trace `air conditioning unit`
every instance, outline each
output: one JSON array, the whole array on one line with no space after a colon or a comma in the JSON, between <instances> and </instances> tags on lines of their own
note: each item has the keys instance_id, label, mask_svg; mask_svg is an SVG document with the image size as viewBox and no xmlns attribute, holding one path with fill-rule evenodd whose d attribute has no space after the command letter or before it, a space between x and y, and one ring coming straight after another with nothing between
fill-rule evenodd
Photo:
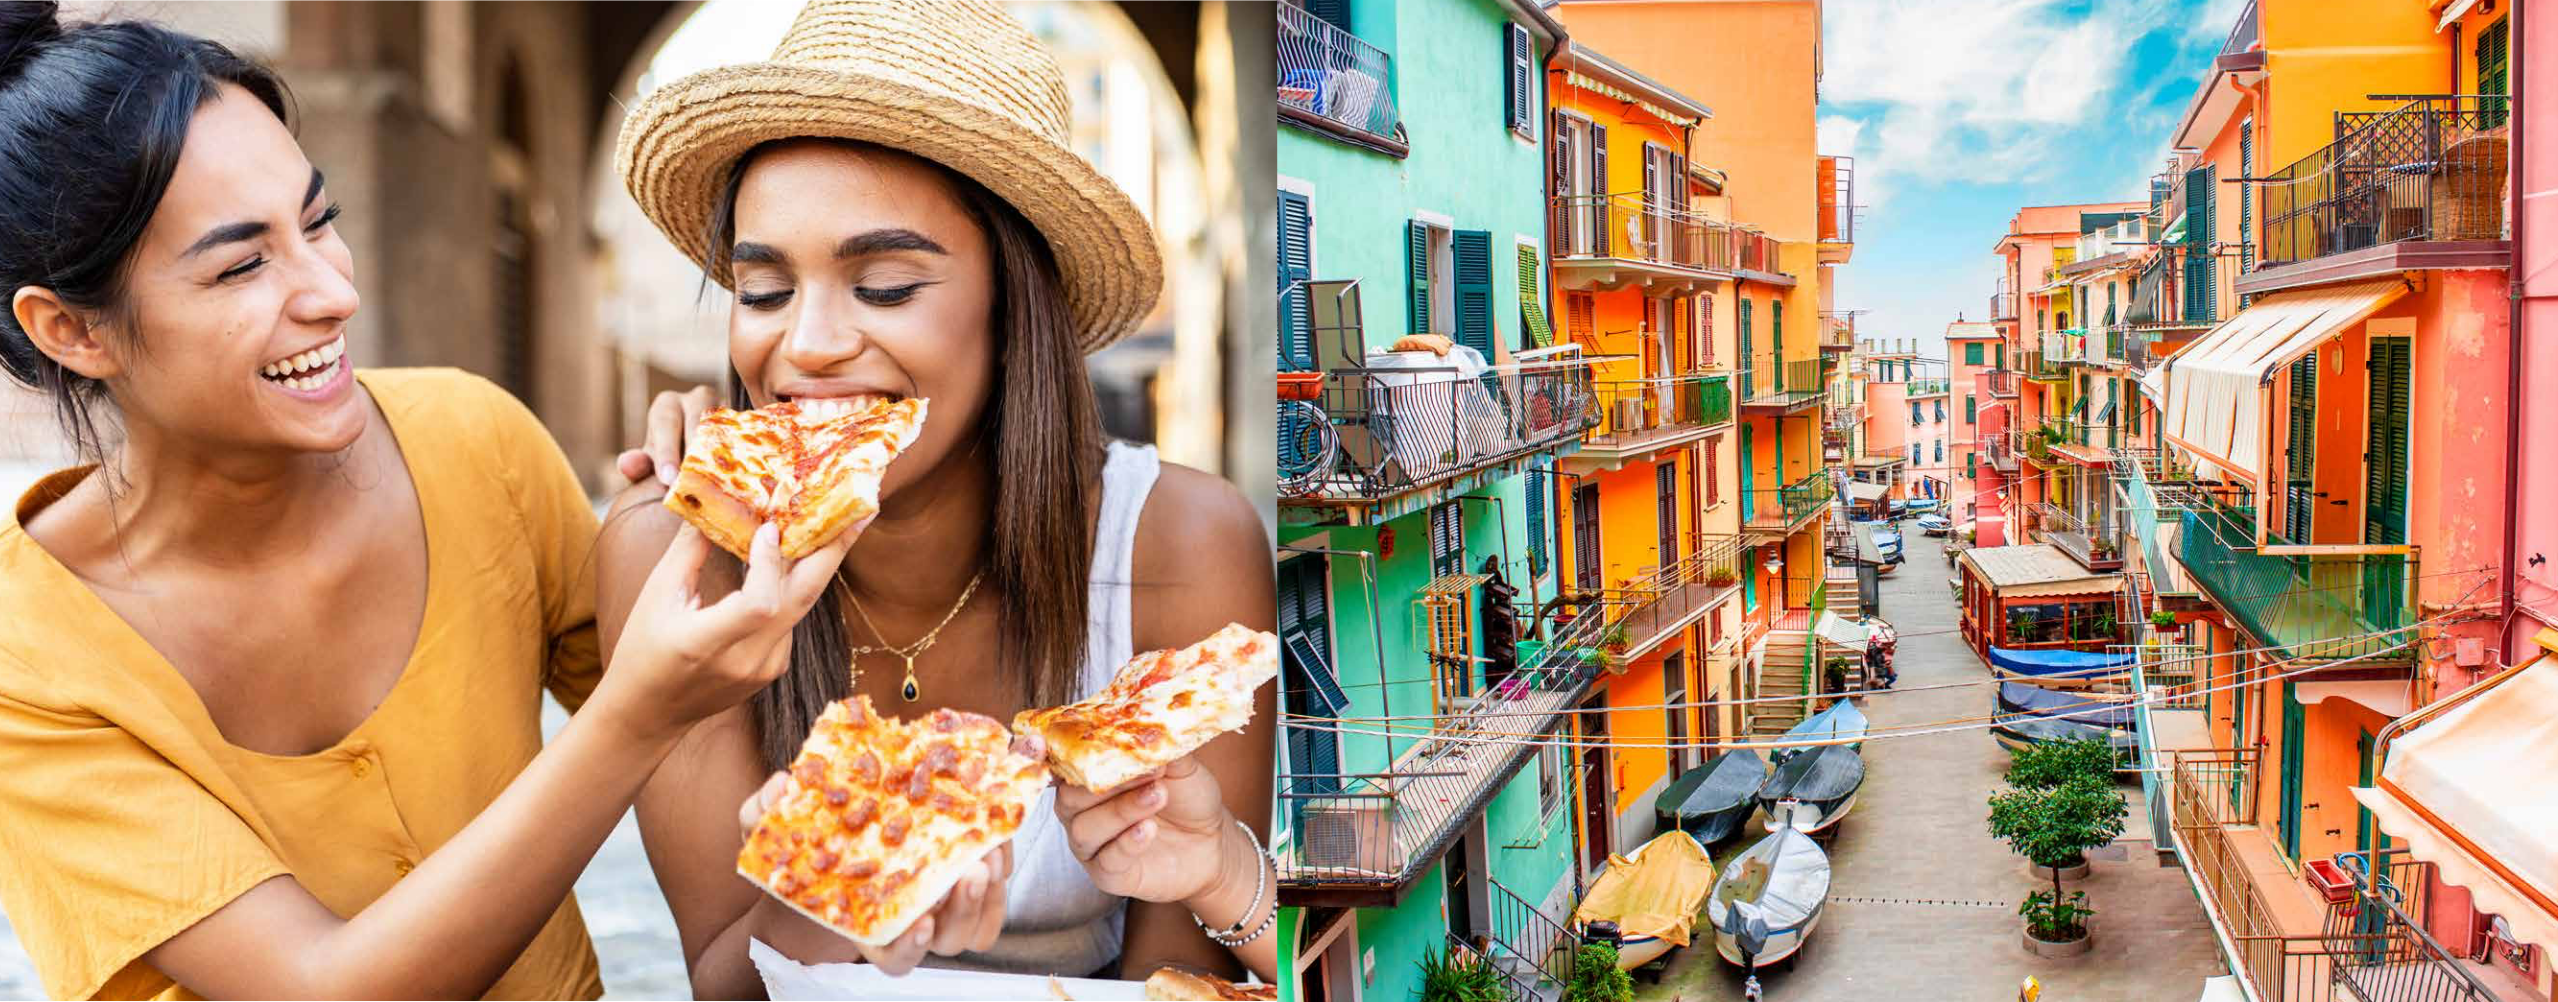
<instances>
[{"instance_id":1,"label":"air conditioning unit","mask_svg":"<svg viewBox=\"0 0 2558 1002\"><path fill-rule=\"evenodd\" d=\"M1614 402L1612 422L1617 430L1622 431L1640 430L1645 427L1643 401L1638 397L1621 397Z\"/></svg>"},{"instance_id":2,"label":"air conditioning unit","mask_svg":"<svg viewBox=\"0 0 2558 1002\"><path fill-rule=\"evenodd\" d=\"M1298 855L1307 867L1355 870L1374 873L1392 873L1401 869L1402 857L1394 836L1395 809L1392 800L1365 798L1335 800L1309 800L1302 806L1296 838Z\"/></svg>"}]
</instances>

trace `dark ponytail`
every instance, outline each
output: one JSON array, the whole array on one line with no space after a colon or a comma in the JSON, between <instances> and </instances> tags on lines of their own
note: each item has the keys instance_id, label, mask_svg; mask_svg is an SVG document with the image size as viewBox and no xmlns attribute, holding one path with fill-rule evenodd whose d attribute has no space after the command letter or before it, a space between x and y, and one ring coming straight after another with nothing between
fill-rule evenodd
<instances>
[{"instance_id":1,"label":"dark ponytail","mask_svg":"<svg viewBox=\"0 0 2558 1002\"><path fill-rule=\"evenodd\" d=\"M99 412L106 395L104 384L66 369L36 348L8 305L23 286L48 288L68 306L116 318L131 257L176 169L195 110L217 98L219 83L238 85L289 124L289 98L275 74L217 43L145 22L121 21L63 26L54 2L0 2L0 366L12 380L48 394L76 453L95 461L106 448Z\"/></svg>"}]
</instances>

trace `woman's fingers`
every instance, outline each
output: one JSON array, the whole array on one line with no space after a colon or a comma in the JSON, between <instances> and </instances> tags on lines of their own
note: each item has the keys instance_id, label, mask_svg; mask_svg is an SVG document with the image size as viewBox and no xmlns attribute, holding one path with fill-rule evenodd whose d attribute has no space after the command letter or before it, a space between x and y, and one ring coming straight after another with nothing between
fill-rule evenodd
<instances>
[{"instance_id":1,"label":"woman's fingers","mask_svg":"<svg viewBox=\"0 0 2558 1002\"><path fill-rule=\"evenodd\" d=\"M927 953L937 925L936 915L928 914L913 925L906 934L884 947L857 944L865 958L888 975L901 977L913 970Z\"/></svg>"},{"instance_id":2,"label":"woman's fingers","mask_svg":"<svg viewBox=\"0 0 2558 1002\"><path fill-rule=\"evenodd\" d=\"M985 864L981 862L955 885L936 910L935 934L931 943L932 953L945 956L955 955L969 950L979 924L980 912L984 909L989 872Z\"/></svg>"},{"instance_id":3,"label":"woman's fingers","mask_svg":"<svg viewBox=\"0 0 2558 1002\"><path fill-rule=\"evenodd\" d=\"M705 609L701 630L712 649L724 648L758 632L782 611L785 560L780 553L779 530L774 523L766 523L758 528L751 544L744 581L737 590Z\"/></svg>"},{"instance_id":4,"label":"woman's fingers","mask_svg":"<svg viewBox=\"0 0 2558 1002\"><path fill-rule=\"evenodd\" d=\"M877 517L875 513L857 522L835 538L800 559L789 568L784 588L786 608L803 612L814 604L834 579L856 538Z\"/></svg>"},{"instance_id":5,"label":"woman's fingers","mask_svg":"<svg viewBox=\"0 0 2558 1002\"><path fill-rule=\"evenodd\" d=\"M616 471L628 482L635 484L653 477L657 471L654 461L645 449L636 448L623 451L616 457Z\"/></svg>"},{"instance_id":6,"label":"woman's fingers","mask_svg":"<svg viewBox=\"0 0 2558 1002\"><path fill-rule=\"evenodd\" d=\"M1091 861L1124 833L1132 833L1163 807L1166 801L1166 793L1159 782L1149 780L1129 787L1074 815L1066 824L1070 845L1078 859Z\"/></svg>"},{"instance_id":7,"label":"woman's fingers","mask_svg":"<svg viewBox=\"0 0 2558 1002\"><path fill-rule=\"evenodd\" d=\"M781 794L787 780L787 772L777 771L772 773L756 792L740 804L739 817L741 837L751 833Z\"/></svg>"},{"instance_id":8,"label":"woman's fingers","mask_svg":"<svg viewBox=\"0 0 2558 1002\"><path fill-rule=\"evenodd\" d=\"M686 432L690 426L686 420L684 402L678 394L660 393L653 400L648 413L642 451L646 453L656 475L665 483L672 484L684 453Z\"/></svg>"}]
</instances>

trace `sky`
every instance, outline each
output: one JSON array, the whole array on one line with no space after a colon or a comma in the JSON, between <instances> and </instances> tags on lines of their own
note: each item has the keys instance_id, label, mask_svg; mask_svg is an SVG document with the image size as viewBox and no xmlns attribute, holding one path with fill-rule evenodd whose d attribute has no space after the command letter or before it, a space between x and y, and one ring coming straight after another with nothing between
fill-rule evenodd
<instances>
[{"instance_id":1,"label":"sky","mask_svg":"<svg viewBox=\"0 0 2558 1002\"><path fill-rule=\"evenodd\" d=\"M1920 354L1944 358L1942 331L1951 320L1985 318L1998 272L1992 250L2020 206L2146 199L2146 182L2168 155L2168 138L2243 5L2241 0L1830 0L1824 6L1825 54L1818 124L1820 152L1855 156L1857 216L1855 258L1838 272L1837 309L1867 311L1857 320L1860 338L1915 339Z\"/></svg>"}]
</instances>

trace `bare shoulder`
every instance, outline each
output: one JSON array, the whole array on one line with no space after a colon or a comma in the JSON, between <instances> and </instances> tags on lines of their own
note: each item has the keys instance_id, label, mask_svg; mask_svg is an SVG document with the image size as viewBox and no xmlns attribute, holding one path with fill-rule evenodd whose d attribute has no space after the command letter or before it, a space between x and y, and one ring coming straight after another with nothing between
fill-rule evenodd
<instances>
[{"instance_id":1,"label":"bare shoulder","mask_svg":"<svg viewBox=\"0 0 2558 1002\"><path fill-rule=\"evenodd\" d=\"M1188 645L1232 621L1267 630L1275 618L1274 561L1268 531L1257 507L1228 481L1200 470L1166 462L1140 516L1134 556L1136 647L1141 650Z\"/></svg>"},{"instance_id":2,"label":"bare shoulder","mask_svg":"<svg viewBox=\"0 0 2558 1002\"><path fill-rule=\"evenodd\" d=\"M663 507L664 488L650 480L624 488L611 500L596 545L597 614L609 652L617 639L621 625L650 574L682 526L681 518Z\"/></svg>"}]
</instances>

